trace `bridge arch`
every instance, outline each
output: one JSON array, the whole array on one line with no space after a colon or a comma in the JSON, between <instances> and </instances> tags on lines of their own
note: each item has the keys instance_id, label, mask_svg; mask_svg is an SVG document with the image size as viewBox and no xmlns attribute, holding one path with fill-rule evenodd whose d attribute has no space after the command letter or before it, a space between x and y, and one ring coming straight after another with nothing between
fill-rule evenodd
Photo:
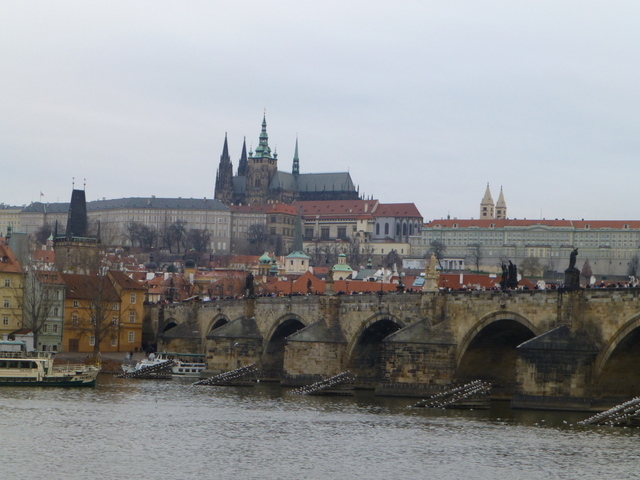
<instances>
[{"instance_id":1,"label":"bridge arch","mask_svg":"<svg viewBox=\"0 0 640 480\"><path fill-rule=\"evenodd\" d=\"M180 324L179 323L175 318L171 317L165 321L163 326L162 327L161 334L165 334L168 331L178 326Z\"/></svg>"},{"instance_id":2,"label":"bridge arch","mask_svg":"<svg viewBox=\"0 0 640 480\"><path fill-rule=\"evenodd\" d=\"M209 323L209 325L206 332L210 332L230 322L230 320L226 315L222 314L217 314Z\"/></svg>"},{"instance_id":3,"label":"bridge arch","mask_svg":"<svg viewBox=\"0 0 640 480\"><path fill-rule=\"evenodd\" d=\"M307 326L307 322L301 317L295 314L287 314L280 317L274 322L264 340L262 359L262 369L266 378L280 378L283 372L286 338Z\"/></svg>"},{"instance_id":4,"label":"bridge arch","mask_svg":"<svg viewBox=\"0 0 640 480\"><path fill-rule=\"evenodd\" d=\"M347 347L347 369L357 376L359 384L374 384L380 382L382 375L381 367L382 363L383 344L382 340L405 326L403 322L396 317L387 313L379 313L362 322L357 331L350 340Z\"/></svg>"},{"instance_id":5,"label":"bridge arch","mask_svg":"<svg viewBox=\"0 0 640 480\"><path fill-rule=\"evenodd\" d=\"M456 366L455 377L456 382L465 382L479 379L491 382L494 386L493 391L495 395L511 394L515 386L516 370L516 347L522 343L533 338L538 334L535 326L527 319L518 313L507 311L502 311L489 314L481 318L465 335L459 345L455 361Z\"/></svg>"},{"instance_id":6,"label":"bridge arch","mask_svg":"<svg viewBox=\"0 0 640 480\"><path fill-rule=\"evenodd\" d=\"M640 315L637 315L617 330L598 356L595 363L595 389L600 396L640 396Z\"/></svg>"}]
</instances>

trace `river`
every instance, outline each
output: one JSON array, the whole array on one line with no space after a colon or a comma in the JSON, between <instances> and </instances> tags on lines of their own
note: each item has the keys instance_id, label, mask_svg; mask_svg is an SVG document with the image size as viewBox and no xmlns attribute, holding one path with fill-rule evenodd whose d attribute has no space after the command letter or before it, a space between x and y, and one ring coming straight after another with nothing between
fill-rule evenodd
<instances>
[{"instance_id":1,"label":"river","mask_svg":"<svg viewBox=\"0 0 640 480\"><path fill-rule=\"evenodd\" d=\"M576 422L589 415L577 413L510 410L507 403L495 403L490 410L471 411L411 409L415 399L381 398L359 391L355 397L304 397L292 395L275 385L261 384L255 387L222 387L194 386L182 379L160 381L123 379L101 374L98 387L81 389L10 387L0 389L0 434L2 457L0 478L85 479L332 479L510 479L628 479L640 477L640 429L576 426Z\"/></svg>"}]
</instances>

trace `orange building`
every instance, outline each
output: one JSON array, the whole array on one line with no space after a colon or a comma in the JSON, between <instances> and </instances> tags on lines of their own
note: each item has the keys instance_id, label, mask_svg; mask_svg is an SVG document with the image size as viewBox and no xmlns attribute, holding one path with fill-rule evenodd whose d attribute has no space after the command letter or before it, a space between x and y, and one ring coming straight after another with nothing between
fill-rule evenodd
<instances>
[{"instance_id":1,"label":"orange building","mask_svg":"<svg viewBox=\"0 0 640 480\"><path fill-rule=\"evenodd\" d=\"M84 352L108 352L129 351L141 348L144 293L144 289L121 272L109 272L107 276L65 274L61 275L66 287L63 339L63 349L67 351Z\"/></svg>"}]
</instances>

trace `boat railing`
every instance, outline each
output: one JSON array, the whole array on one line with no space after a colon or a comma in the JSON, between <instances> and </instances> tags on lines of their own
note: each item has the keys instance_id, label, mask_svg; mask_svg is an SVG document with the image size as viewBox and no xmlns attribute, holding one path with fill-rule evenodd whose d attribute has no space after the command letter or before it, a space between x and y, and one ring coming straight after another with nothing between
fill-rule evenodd
<instances>
[{"instance_id":1,"label":"boat railing","mask_svg":"<svg viewBox=\"0 0 640 480\"><path fill-rule=\"evenodd\" d=\"M83 364L54 364L53 369L58 372L63 372L63 373L83 371L87 369L88 367L87 365Z\"/></svg>"}]
</instances>

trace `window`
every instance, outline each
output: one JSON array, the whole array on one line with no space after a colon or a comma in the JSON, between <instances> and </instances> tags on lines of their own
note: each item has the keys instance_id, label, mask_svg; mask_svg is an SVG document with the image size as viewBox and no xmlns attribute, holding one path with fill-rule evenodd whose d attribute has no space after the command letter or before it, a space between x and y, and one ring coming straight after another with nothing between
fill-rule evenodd
<instances>
[{"instance_id":1,"label":"window","mask_svg":"<svg viewBox=\"0 0 640 480\"><path fill-rule=\"evenodd\" d=\"M53 326L52 324L52 329L53 333L58 333L58 326L59 325L55 324Z\"/></svg>"},{"instance_id":2,"label":"window","mask_svg":"<svg viewBox=\"0 0 640 480\"><path fill-rule=\"evenodd\" d=\"M330 229L327 227L322 227L321 230L321 238L324 239L328 239L330 238L329 233Z\"/></svg>"},{"instance_id":3,"label":"window","mask_svg":"<svg viewBox=\"0 0 640 480\"><path fill-rule=\"evenodd\" d=\"M5 326L9 325L9 318L6 316L4 316L2 320L2 324Z\"/></svg>"},{"instance_id":4,"label":"window","mask_svg":"<svg viewBox=\"0 0 640 480\"><path fill-rule=\"evenodd\" d=\"M309 239L313 238L313 228L305 228L305 238Z\"/></svg>"},{"instance_id":5,"label":"window","mask_svg":"<svg viewBox=\"0 0 640 480\"><path fill-rule=\"evenodd\" d=\"M112 319L112 324L114 325L118 325L118 318L117 316L113 316Z\"/></svg>"},{"instance_id":6,"label":"window","mask_svg":"<svg viewBox=\"0 0 640 480\"><path fill-rule=\"evenodd\" d=\"M53 310L53 316L58 316L59 314L59 309L58 307L54 307Z\"/></svg>"},{"instance_id":7,"label":"window","mask_svg":"<svg viewBox=\"0 0 640 480\"><path fill-rule=\"evenodd\" d=\"M9 287L11 286L11 282L10 279L5 279L5 287Z\"/></svg>"},{"instance_id":8,"label":"window","mask_svg":"<svg viewBox=\"0 0 640 480\"><path fill-rule=\"evenodd\" d=\"M55 291L54 294L54 298L55 300L59 300L60 298L60 293L59 291Z\"/></svg>"},{"instance_id":9,"label":"window","mask_svg":"<svg viewBox=\"0 0 640 480\"><path fill-rule=\"evenodd\" d=\"M72 324L77 325L78 323L78 315L74 313L73 315L72 313L71 320Z\"/></svg>"},{"instance_id":10,"label":"window","mask_svg":"<svg viewBox=\"0 0 640 480\"><path fill-rule=\"evenodd\" d=\"M114 303L112 309L117 311L118 309L119 311L119 307L118 303Z\"/></svg>"},{"instance_id":11,"label":"window","mask_svg":"<svg viewBox=\"0 0 640 480\"><path fill-rule=\"evenodd\" d=\"M130 296L130 302L131 304L135 304L136 302L136 294L134 293L133 292Z\"/></svg>"},{"instance_id":12,"label":"window","mask_svg":"<svg viewBox=\"0 0 640 480\"><path fill-rule=\"evenodd\" d=\"M47 324L43 324L42 329L43 333L47 333L48 331L48 326Z\"/></svg>"},{"instance_id":13,"label":"window","mask_svg":"<svg viewBox=\"0 0 640 480\"><path fill-rule=\"evenodd\" d=\"M129 343L134 343L135 341L135 332L128 332L128 339Z\"/></svg>"},{"instance_id":14,"label":"window","mask_svg":"<svg viewBox=\"0 0 640 480\"><path fill-rule=\"evenodd\" d=\"M129 323L135 323L136 317L135 311L131 311L129 314Z\"/></svg>"},{"instance_id":15,"label":"window","mask_svg":"<svg viewBox=\"0 0 640 480\"><path fill-rule=\"evenodd\" d=\"M384 232L385 235L388 235L389 233L389 223L385 223Z\"/></svg>"},{"instance_id":16,"label":"window","mask_svg":"<svg viewBox=\"0 0 640 480\"><path fill-rule=\"evenodd\" d=\"M92 346L96 345L95 344L95 336L91 335L89 338L89 344Z\"/></svg>"},{"instance_id":17,"label":"window","mask_svg":"<svg viewBox=\"0 0 640 480\"><path fill-rule=\"evenodd\" d=\"M338 238L345 239L346 237L346 227L338 227Z\"/></svg>"},{"instance_id":18,"label":"window","mask_svg":"<svg viewBox=\"0 0 640 480\"><path fill-rule=\"evenodd\" d=\"M4 300L3 304L4 308L10 308L10 300L8 299L4 299Z\"/></svg>"},{"instance_id":19,"label":"window","mask_svg":"<svg viewBox=\"0 0 640 480\"><path fill-rule=\"evenodd\" d=\"M74 308L78 308L79 307L79 303L78 300L74 300L73 302L73 306Z\"/></svg>"}]
</instances>

